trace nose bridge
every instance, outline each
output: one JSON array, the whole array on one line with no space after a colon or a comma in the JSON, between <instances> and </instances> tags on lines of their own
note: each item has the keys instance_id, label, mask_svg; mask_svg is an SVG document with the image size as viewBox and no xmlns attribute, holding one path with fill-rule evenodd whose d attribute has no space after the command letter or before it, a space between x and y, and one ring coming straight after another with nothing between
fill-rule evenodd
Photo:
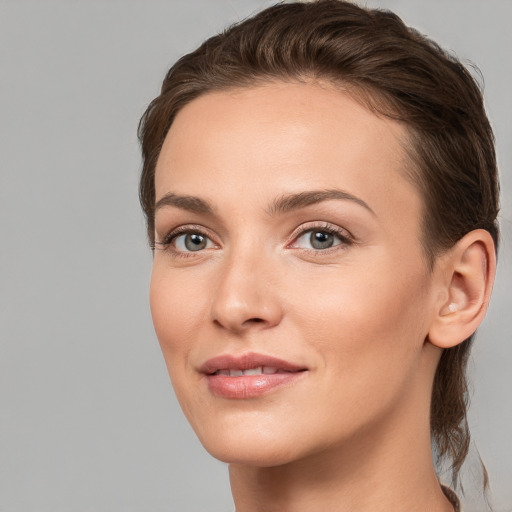
<instances>
[{"instance_id":1,"label":"nose bridge","mask_svg":"<svg viewBox=\"0 0 512 512\"><path fill-rule=\"evenodd\" d=\"M263 246L252 242L235 245L228 251L219 271L218 284L212 302L212 318L218 324L232 331L243 331L251 327L258 326L262 328L276 325L282 317L282 312L273 278L276 268L271 255L265 250Z\"/></svg>"}]
</instances>

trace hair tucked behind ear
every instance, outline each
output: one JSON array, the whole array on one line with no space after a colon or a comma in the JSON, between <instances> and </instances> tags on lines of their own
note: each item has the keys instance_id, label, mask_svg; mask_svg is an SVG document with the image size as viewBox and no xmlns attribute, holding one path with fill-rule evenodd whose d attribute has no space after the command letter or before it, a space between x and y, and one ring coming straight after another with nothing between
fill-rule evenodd
<instances>
[{"instance_id":1,"label":"hair tucked behind ear","mask_svg":"<svg viewBox=\"0 0 512 512\"><path fill-rule=\"evenodd\" d=\"M445 350L438 365L435 376L432 396L431 415L431 431L437 457L440 461L444 458L450 458L452 469L452 486L457 487L457 478L470 446L470 433L467 418L467 408L469 404L468 389L466 374L467 364L473 337L473 335L462 344ZM484 475L484 485L487 486L487 473L483 465Z\"/></svg>"},{"instance_id":2,"label":"hair tucked behind ear","mask_svg":"<svg viewBox=\"0 0 512 512\"><path fill-rule=\"evenodd\" d=\"M409 127L410 142L406 150L410 161L409 178L415 183L423 197L423 241L426 261L432 266L436 257L473 229L481 228L489 231L497 245L498 184L493 134L484 110L482 95L475 81L461 63L434 43L407 26L392 12L361 8L351 3L337 0L319 0L311 2L284 3L271 7L209 39L193 52L181 58L169 71L162 85L161 93L149 106L141 120L139 132L143 156L143 168L140 183L140 198L147 220L149 240L154 243L155 167L163 141L176 115L183 106L208 91L246 86L269 80L327 81L345 90L378 114L402 121ZM431 432L436 454L451 461L454 483L468 451L470 437L466 416L468 398L466 368L471 341L471 337L458 346L444 350L434 379L431 408Z\"/></svg>"}]
</instances>

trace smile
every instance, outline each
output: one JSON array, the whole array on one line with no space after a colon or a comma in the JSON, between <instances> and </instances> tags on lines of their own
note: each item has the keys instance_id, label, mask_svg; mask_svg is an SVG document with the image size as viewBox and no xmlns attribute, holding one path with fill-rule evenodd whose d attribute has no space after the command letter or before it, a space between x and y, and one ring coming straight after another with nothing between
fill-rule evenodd
<instances>
[{"instance_id":1,"label":"smile","mask_svg":"<svg viewBox=\"0 0 512 512\"><path fill-rule=\"evenodd\" d=\"M250 353L240 356L222 355L209 360L199 369L205 376L209 391L219 397L234 399L245 399L258 397L276 389L286 384L290 384L307 374L307 368L274 357L258 354Z\"/></svg>"},{"instance_id":2,"label":"smile","mask_svg":"<svg viewBox=\"0 0 512 512\"><path fill-rule=\"evenodd\" d=\"M238 369L225 369L216 371L213 375L220 375L232 377L237 377L251 375L270 375L278 373L283 374L287 373L291 373L290 371L268 366L260 366L260 367L245 369L246 370Z\"/></svg>"}]
</instances>

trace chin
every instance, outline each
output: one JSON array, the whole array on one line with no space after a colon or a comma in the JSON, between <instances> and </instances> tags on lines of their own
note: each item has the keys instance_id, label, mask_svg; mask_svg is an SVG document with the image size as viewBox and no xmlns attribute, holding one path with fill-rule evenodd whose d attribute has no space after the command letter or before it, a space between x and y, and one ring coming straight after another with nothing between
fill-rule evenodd
<instances>
[{"instance_id":1,"label":"chin","mask_svg":"<svg viewBox=\"0 0 512 512\"><path fill-rule=\"evenodd\" d=\"M277 415L250 414L246 410L245 414L236 414L217 419L211 418L209 422L203 422L192 425L200 441L209 454L220 461L230 464L238 464L257 467L275 467L282 466L305 459L320 453L333 446L339 439L333 439L333 432L321 425L307 421L301 422L299 418L285 417ZM338 432L340 438L346 437L342 432Z\"/></svg>"},{"instance_id":2,"label":"chin","mask_svg":"<svg viewBox=\"0 0 512 512\"><path fill-rule=\"evenodd\" d=\"M219 460L225 463L259 467L274 467L288 464L302 457L296 450L289 450L282 446L262 446L256 441L249 442L237 443L228 442L226 443L215 443L215 445L209 445L205 443L203 445L210 455Z\"/></svg>"},{"instance_id":3,"label":"chin","mask_svg":"<svg viewBox=\"0 0 512 512\"><path fill-rule=\"evenodd\" d=\"M198 427L193 425L198 438L210 455L223 462L264 467L280 466L301 458L305 456L307 451L303 436L295 436L292 428L278 421L270 422L255 418L248 418L240 419L233 418L224 421L203 423Z\"/></svg>"}]
</instances>

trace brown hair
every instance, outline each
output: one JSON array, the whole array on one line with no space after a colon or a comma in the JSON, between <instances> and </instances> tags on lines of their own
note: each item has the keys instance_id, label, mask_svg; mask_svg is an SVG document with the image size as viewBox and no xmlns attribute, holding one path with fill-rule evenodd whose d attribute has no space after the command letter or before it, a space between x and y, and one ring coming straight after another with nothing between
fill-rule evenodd
<instances>
[{"instance_id":1,"label":"brown hair","mask_svg":"<svg viewBox=\"0 0 512 512\"><path fill-rule=\"evenodd\" d=\"M139 124L139 138L142 146L143 168L140 183L140 199L147 221L149 241L154 245L155 167L165 137L177 113L188 103L209 91L248 86L271 80L327 81L347 91L379 115L387 116L405 123L411 136L406 150L410 161L409 178L414 181L424 198L423 243L427 260L431 266L436 256L454 244L469 231L479 228L489 231L497 246L498 183L493 133L485 113L481 91L472 76L458 60L412 28L407 27L398 16L388 11L367 9L342 0L318 0L311 2L282 3L271 7L207 40L196 50L177 61L165 77L160 94L148 107ZM431 429L433 445L440 460L450 460L454 485L468 451L470 438L466 414L468 397L466 368L472 336L458 346L444 350L434 378L431 408Z\"/></svg>"}]
</instances>

